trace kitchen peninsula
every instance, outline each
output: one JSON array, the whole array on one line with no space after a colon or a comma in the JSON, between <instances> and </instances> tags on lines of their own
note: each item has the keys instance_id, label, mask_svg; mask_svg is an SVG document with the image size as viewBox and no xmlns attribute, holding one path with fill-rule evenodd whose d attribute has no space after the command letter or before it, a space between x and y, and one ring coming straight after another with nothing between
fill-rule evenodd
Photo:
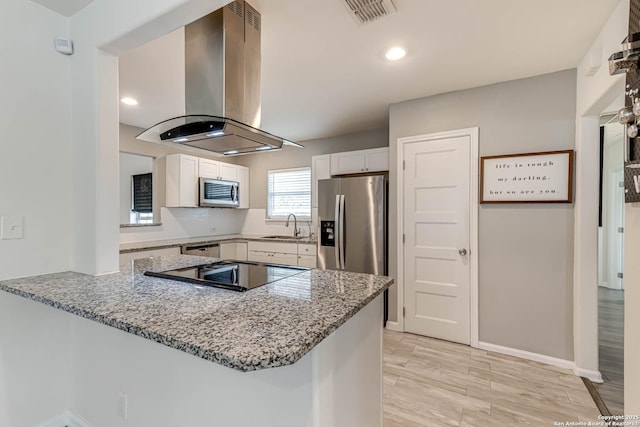
<instances>
[{"instance_id":1,"label":"kitchen peninsula","mask_svg":"<svg viewBox=\"0 0 640 427\"><path fill-rule=\"evenodd\" d=\"M120 273L96 277L67 272L0 282L0 326L0 332L8 338L1 354L8 359L20 352L19 344L62 359L59 369L63 370L70 384L60 384L60 390L67 390L70 411L86 419L89 426L268 426L382 426L382 293L392 282L391 278L338 271L310 270L243 293L143 276L145 270L159 271L211 262L211 258L175 255L137 260L122 265ZM10 402L13 383L1 384L0 397L6 395ZM15 368L29 370L28 365Z\"/></svg>"}]
</instances>

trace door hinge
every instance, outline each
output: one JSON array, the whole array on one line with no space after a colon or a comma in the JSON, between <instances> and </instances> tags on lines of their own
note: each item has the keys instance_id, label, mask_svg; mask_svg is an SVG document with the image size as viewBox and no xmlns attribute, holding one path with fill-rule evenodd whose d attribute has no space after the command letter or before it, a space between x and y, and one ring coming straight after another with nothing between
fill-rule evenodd
<instances>
[{"instance_id":1,"label":"door hinge","mask_svg":"<svg viewBox=\"0 0 640 427\"><path fill-rule=\"evenodd\" d=\"M618 232L620 233L624 233L624 227L618 227Z\"/></svg>"},{"instance_id":2,"label":"door hinge","mask_svg":"<svg viewBox=\"0 0 640 427\"><path fill-rule=\"evenodd\" d=\"M406 315L406 309L404 306L402 312L403 317L407 316Z\"/></svg>"},{"instance_id":3,"label":"door hinge","mask_svg":"<svg viewBox=\"0 0 640 427\"><path fill-rule=\"evenodd\" d=\"M407 169L406 168L406 163L403 159L403 170Z\"/></svg>"},{"instance_id":4,"label":"door hinge","mask_svg":"<svg viewBox=\"0 0 640 427\"><path fill-rule=\"evenodd\" d=\"M405 242L405 234L403 234L402 239L403 245Z\"/></svg>"},{"instance_id":5,"label":"door hinge","mask_svg":"<svg viewBox=\"0 0 640 427\"><path fill-rule=\"evenodd\" d=\"M617 272L617 277L621 279L623 278L623 274L624 273L620 272L618 274Z\"/></svg>"}]
</instances>

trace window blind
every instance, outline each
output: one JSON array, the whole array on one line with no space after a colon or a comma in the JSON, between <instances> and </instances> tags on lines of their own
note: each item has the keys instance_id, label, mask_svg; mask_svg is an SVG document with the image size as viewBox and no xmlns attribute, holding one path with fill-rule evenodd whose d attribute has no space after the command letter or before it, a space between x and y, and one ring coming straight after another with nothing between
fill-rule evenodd
<instances>
[{"instance_id":1,"label":"window blind","mask_svg":"<svg viewBox=\"0 0 640 427\"><path fill-rule=\"evenodd\" d=\"M268 218L285 218L291 213L295 214L298 218L305 218L309 219L311 216L311 172L310 168L301 168L299 169L273 170L268 172L268 201L267 214Z\"/></svg>"},{"instance_id":2,"label":"window blind","mask_svg":"<svg viewBox=\"0 0 640 427\"><path fill-rule=\"evenodd\" d=\"M152 213L152 173L145 173L147 174L132 175L132 211L139 213Z\"/></svg>"}]
</instances>

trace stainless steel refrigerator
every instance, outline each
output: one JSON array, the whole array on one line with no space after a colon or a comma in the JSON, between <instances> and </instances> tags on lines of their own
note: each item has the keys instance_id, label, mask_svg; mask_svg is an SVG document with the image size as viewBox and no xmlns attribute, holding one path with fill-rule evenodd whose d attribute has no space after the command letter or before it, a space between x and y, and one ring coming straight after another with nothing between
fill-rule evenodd
<instances>
[{"instance_id":1,"label":"stainless steel refrigerator","mask_svg":"<svg viewBox=\"0 0 640 427\"><path fill-rule=\"evenodd\" d=\"M375 175L326 179L318 181L318 235L317 268L328 269L383 275L387 275L387 199L388 179L387 175Z\"/></svg>"}]
</instances>

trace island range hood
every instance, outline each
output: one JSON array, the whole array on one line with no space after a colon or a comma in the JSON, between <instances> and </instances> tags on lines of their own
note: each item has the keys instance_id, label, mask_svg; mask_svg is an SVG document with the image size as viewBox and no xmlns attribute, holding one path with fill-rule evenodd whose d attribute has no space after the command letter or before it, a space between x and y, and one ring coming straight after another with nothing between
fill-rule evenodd
<instances>
[{"instance_id":1,"label":"island range hood","mask_svg":"<svg viewBox=\"0 0 640 427\"><path fill-rule=\"evenodd\" d=\"M271 134L260 129L261 113L261 51L261 16L255 9L243 0L237 0L206 16L185 26L185 105L186 115L164 121L138 134L137 139L153 142L181 144L227 155L235 155L282 149L284 144L302 146Z\"/></svg>"}]
</instances>

